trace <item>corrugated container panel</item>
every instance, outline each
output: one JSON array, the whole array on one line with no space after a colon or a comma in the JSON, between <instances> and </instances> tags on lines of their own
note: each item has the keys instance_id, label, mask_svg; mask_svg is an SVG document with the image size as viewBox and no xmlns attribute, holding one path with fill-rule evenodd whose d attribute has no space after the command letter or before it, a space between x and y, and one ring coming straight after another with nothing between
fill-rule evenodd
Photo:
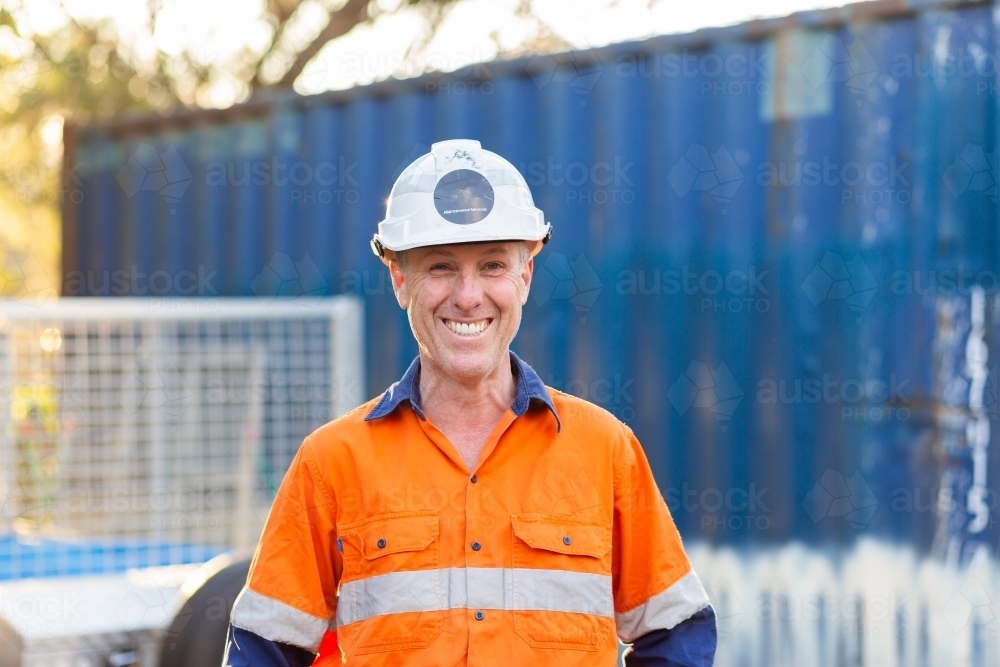
<instances>
[{"instance_id":1,"label":"corrugated container panel","mask_svg":"<svg viewBox=\"0 0 1000 667\"><path fill-rule=\"evenodd\" d=\"M533 288L515 347L552 386L590 399L617 414L638 433L683 534L719 543L812 542L846 544L865 532L913 542L924 552L997 541L995 525L973 535L971 510L938 508L942 487L967 495L975 473L963 424L973 422L972 322L984 312L989 371L996 377L996 30L988 3L874 3L561 55L546 55L313 96L278 95L232 109L69 129L67 165L78 165L83 201L66 209L65 271L201 272L211 294L283 298L355 292L366 300L368 386L377 392L399 377L416 352L405 315L396 305L387 273L367 248L396 175L435 140L474 137L518 166L555 229L554 240L536 260ZM953 278L963 271L984 279L985 311ZM996 490L1000 457L991 431L986 461L989 490ZM269 270L286 279L277 294L263 290L257 277ZM116 293L98 284L78 294Z\"/></svg>"}]
</instances>

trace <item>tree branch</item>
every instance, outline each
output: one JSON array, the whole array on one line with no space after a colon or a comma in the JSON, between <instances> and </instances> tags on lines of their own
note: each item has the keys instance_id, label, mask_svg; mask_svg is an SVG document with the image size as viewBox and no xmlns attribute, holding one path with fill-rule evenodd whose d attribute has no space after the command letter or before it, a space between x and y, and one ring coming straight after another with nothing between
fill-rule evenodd
<instances>
[{"instance_id":1,"label":"tree branch","mask_svg":"<svg viewBox=\"0 0 1000 667\"><path fill-rule=\"evenodd\" d=\"M274 24L274 32L270 43L265 51L256 58L253 67L253 73L248 83L251 90L255 90L263 86L260 77L260 67L274 51L280 43L288 22L301 4L300 0L267 0L267 11Z\"/></svg>"},{"instance_id":2,"label":"tree branch","mask_svg":"<svg viewBox=\"0 0 1000 667\"><path fill-rule=\"evenodd\" d=\"M368 20L367 10L370 0L349 0L344 6L331 14L329 23L311 43L296 55L295 60L279 81L274 84L275 87L290 87L302 72L310 60L329 42L346 34L356 26Z\"/></svg>"}]
</instances>

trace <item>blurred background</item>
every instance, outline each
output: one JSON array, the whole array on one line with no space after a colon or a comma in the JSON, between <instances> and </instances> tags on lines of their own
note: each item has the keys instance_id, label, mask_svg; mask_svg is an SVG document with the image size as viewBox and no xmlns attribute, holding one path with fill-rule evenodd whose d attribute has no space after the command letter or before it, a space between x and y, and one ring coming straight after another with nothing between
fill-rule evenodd
<instances>
[{"instance_id":1,"label":"blurred background","mask_svg":"<svg viewBox=\"0 0 1000 667\"><path fill-rule=\"evenodd\" d=\"M876 0L843 7L808 1L674 3L654 0L270 0L259 2L4 2L0 5L0 429L0 654L15 664L200 664L178 656L194 626L223 625L231 601L220 587L214 608L198 607L196 590L219 572L238 582L241 555L255 543L275 489L304 434L380 392L401 375L417 351L384 269L367 247L396 176L436 140L471 137L519 167L555 233L536 261L534 284L514 348L549 385L602 405L635 430L716 609L720 628L719 666L1000 665L997 397L997 135L1000 65L996 6L990 2Z\"/></svg>"}]
</instances>

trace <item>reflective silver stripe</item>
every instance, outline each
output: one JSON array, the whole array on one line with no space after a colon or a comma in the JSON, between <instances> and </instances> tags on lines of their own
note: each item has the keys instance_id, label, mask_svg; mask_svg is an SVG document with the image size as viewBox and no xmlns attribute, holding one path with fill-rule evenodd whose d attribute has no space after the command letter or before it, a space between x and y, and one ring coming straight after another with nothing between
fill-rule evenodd
<instances>
[{"instance_id":1,"label":"reflective silver stripe","mask_svg":"<svg viewBox=\"0 0 1000 667\"><path fill-rule=\"evenodd\" d=\"M514 610L538 610L582 613L613 617L614 613L610 576L555 570L496 568L449 568L392 573L341 584L336 619L338 627L382 615L408 612L437 611L460 608Z\"/></svg>"},{"instance_id":2,"label":"reflective silver stripe","mask_svg":"<svg viewBox=\"0 0 1000 667\"><path fill-rule=\"evenodd\" d=\"M624 643L630 643L639 637L653 630L670 629L710 604L707 593L697 575L693 570L662 592L649 598L645 603L627 612L615 614L618 635Z\"/></svg>"},{"instance_id":3,"label":"reflective silver stripe","mask_svg":"<svg viewBox=\"0 0 1000 667\"><path fill-rule=\"evenodd\" d=\"M231 617L231 622L233 626L249 631L271 641L281 642L317 652L323 637L330 622L301 611L291 606L255 592L245 587L235 601Z\"/></svg>"}]
</instances>

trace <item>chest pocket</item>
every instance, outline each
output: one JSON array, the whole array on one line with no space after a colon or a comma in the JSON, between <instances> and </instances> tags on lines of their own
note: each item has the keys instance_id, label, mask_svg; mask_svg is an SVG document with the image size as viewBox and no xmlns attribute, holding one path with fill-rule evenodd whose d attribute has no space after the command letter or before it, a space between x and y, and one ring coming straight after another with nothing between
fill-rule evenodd
<instances>
[{"instance_id":1,"label":"chest pocket","mask_svg":"<svg viewBox=\"0 0 1000 667\"><path fill-rule=\"evenodd\" d=\"M514 628L518 635L532 647L598 651L614 629L614 613L611 579L611 556L612 534L611 525L591 518L568 515L528 514L511 515L513 570L512 578Z\"/></svg>"},{"instance_id":2,"label":"chest pocket","mask_svg":"<svg viewBox=\"0 0 1000 667\"><path fill-rule=\"evenodd\" d=\"M445 602L439 576L439 525L437 512L382 513L364 520L338 526L338 538L341 546L344 566L337 606L338 632L344 635L345 650L361 654L425 647L441 634Z\"/></svg>"}]
</instances>

